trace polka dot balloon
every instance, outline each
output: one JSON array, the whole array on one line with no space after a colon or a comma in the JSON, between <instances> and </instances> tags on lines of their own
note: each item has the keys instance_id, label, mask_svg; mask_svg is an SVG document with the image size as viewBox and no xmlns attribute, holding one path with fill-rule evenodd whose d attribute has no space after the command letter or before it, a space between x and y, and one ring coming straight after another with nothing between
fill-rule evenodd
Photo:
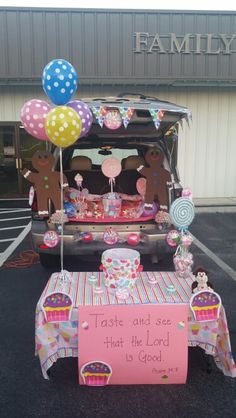
<instances>
[{"instance_id":1,"label":"polka dot balloon","mask_svg":"<svg viewBox=\"0 0 236 418\"><path fill-rule=\"evenodd\" d=\"M65 106L58 106L51 110L47 116L45 124L45 129L48 137L53 144L59 147L64 148L69 146L73 144L79 138L81 131L82 124L81 120L77 114L72 108Z\"/></svg>"},{"instance_id":2,"label":"polka dot balloon","mask_svg":"<svg viewBox=\"0 0 236 418\"><path fill-rule=\"evenodd\" d=\"M42 77L43 88L46 94L52 102L56 105L63 105L67 103L72 98L75 93L77 89L78 81L78 77L76 72L73 66L67 61L63 59L56 59L48 63L44 69Z\"/></svg>"},{"instance_id":3,"label":"polka dot balloon","mask_svg":"<svg viewBox=\"0 0 236 418\"><path fill-rule=\"evenodd\" d=\"M91 127L93 119L93 116L87 104L83 102L78 100L74 100L67 103L67 107L68 106L74 109L80 118L82 123L82 126L80 138L85 136L89 131Z\"/></svg>"},{"instance_id":4,"label":"polka dot balloon","mask_svg":"<svg viewBox=\"0 0 236 418\"><path fill-rule=\"evenodd\" d=\"M46 133L44 123L45 125L45 120L48 114L51 109L50 105L46 102L41 100L33 99L26 102L22 108L20 118L21 116L21 121L26 131L31 135L38 139L43 140L49 140Z\"/></svg>"}]
</instances>

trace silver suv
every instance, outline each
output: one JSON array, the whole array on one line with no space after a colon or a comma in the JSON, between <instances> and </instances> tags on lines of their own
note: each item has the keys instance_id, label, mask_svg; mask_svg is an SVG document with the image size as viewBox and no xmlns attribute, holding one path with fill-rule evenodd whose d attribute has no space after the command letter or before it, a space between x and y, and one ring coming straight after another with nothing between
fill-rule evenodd
<instances>
[{"instance_id":1,"label":"silver suv","mask_svg":"<svg viewBox=\"0 0 236 418\"><path fill-rule=\"evenodd\" d=\"M149 167L145 157L150 149L162 155L164 168L169 174L170 181L157 185L157 191L154 204L160 208L159 196L165 192L168 197L167 209L173 200L181 195L182 190L176 165L177 157L177 147L178 123L183 119L188 119L189 113L187 108L153 98L130 94L117 97L82 99L91 109L103 107L112 110L132 108L132 117L127 127L121 126L117 130L108 129L104 124L101 128L95 116L89 134L84 138L79 139L76 143L63 151L63 170L68 180L70 197L78 187L75 180L76 174L81 174L83 181L83 188L88 189L89 193L97 198L106 196L110 189L109 181L103 174L101 170L102 161L109 157L114 157L120 160L123 169L115 181L113 192L122 196L128 206L132 206L127 200L134 201L137 194L137 180L143 176L140 167ZM171 251L165 241L166 230L159 229L155 220L155 216L122 218L111 217L107 218L94 216L95 212L87 219L78 219L73 216L64 224L64 255L88 256L101 253L108 248L121 247L125 248L133 245L142 254L149 254L155 263L163 253ZM39 253L41 264L46 267L52 266L60 252L60 245L50 249L44 242L45 231L59 229L56 225L51 223L49 218L40 218L37 213L37 201L32 204L32 235L35 248ZM112 243L104 238L104 233L114 232L120 238ZM158 111L163 111L162 119L157 122L159 126L155 126L154 116ZM53 150L56 160L55 170L59 170L58 148ZM131 237L136 238L132 243Z\"/></svg>"}]
</instances>

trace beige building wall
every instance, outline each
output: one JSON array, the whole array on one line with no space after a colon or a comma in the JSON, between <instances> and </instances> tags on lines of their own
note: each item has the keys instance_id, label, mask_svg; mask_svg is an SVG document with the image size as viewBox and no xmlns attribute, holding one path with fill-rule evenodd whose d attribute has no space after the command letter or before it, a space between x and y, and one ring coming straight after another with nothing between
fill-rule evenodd
<instances>
[{"instance_id":1,"label":"beige building wall","mask_svg":"<svg viewBox=\"0 0 236 418\"><path fill-rule=\"evenodd\" d=\"M200 88L185 87L175 88L167 87L157 88L141 86L100 86L80 87L78 94L75 98L94 97L109 95L116 95L122 91L137 92L157 97L161 99L186 106L192 111L193 120L189 128L186 122L180 130L178 166L182 185L192 188L195 198L229 198L236 197L236 131L235 127L236 117L236 90L227 88L214 88L208 87ZM42 88L38 86L7 86L0 86L0 122L20 121L20 109L27 100L34 98L47 100Z\"/></svg>"}]
</instances>

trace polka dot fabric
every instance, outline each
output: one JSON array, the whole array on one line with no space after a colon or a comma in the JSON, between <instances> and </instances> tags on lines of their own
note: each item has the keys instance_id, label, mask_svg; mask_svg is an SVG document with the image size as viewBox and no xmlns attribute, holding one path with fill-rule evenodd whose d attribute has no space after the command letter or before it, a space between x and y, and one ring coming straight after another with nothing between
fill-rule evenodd
<instances>
[{"instance_id":1,"label":"polka dot fabric","mask_svg":"<svg viewBox=\"0 0 236 418\"><path fill-rule=\"evenodd\" d=\"M49 140L46 133L44 123L45 125L45 120L48 114L51 109L50 105L46 102L41 100L33 99L24 104L21 110L21 121L26 131L31 135L41 140Z\"/></svg>"},{"instance_id":2,"label":"polka dot fabric","mask_svg":"<svg viewBox=\"0 0 236 418\"><path fill-rule=\"evenodd\" d=\"M43 88L46 94L52 102L56 105L63 105L67 103L72 98L75 93L77 89L78 81L78 77L76 72L73 66L67 61L63 59L56 59L47 64L47 65L44 69L42 78Z\"/></svg>"},{"instance_id":3,"label":"polka dot fabric","mask_svg":"<svg viewBox=\"0 0 236 418\"><path fill-rule=\"evenodd\" d=\"M81 131L82 125L81 120L77 114L74 110L67 106L58 106L51 110L48 115L46 119L45 129L48 137L53 144L59 147L64 148L69 146L73 144L79 138Z\"/></svg>"}]
</instances>

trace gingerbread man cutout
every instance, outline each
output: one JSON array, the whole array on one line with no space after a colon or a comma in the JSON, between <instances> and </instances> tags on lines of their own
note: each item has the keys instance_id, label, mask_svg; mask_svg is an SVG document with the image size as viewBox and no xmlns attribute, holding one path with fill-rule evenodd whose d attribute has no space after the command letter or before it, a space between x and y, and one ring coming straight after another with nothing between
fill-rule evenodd
<instances>
[{"instance_id":1,"label":"gingerbread man cutout","mask_svg":"<svg viewBox=\"0 0 236 418\"><path fill-rule=\"evenodd\" d=\"M53 166L55 162L54 156L50 152L46 151L37 151L32 158L32 166L39 172L35 173L27 169L22 170L22 174L29 182L34 183L34 187L36 191L37 195L38 213L41 216L45 216L49 214L48 209L48 200L50 199L54 206L55 211L61 210L61 191L60 186L64 187L68 187L68 183L67 179L63 173L63 184L61 184L60 179L60 172L52 171Z\"/></svg>"},{"instance_id":2,"label":"gingerbread man cutout","mask_svg":"<svg viewBox=\"0 0 236 418\"><path fill-rule=\"evenodd\" d=\"M136 169L146 178L146 190L144 199L145 203L145 209L152 209L154 198L157 196L160 208L164 209L168 209L168 194L166 184L171 181L171 176L169 172L163 166L164 155L159 149L155 148L150 148L145 155L145 159L149 166L150 167L145 167L142 165Z\"/></svg>"}]
</instances>

